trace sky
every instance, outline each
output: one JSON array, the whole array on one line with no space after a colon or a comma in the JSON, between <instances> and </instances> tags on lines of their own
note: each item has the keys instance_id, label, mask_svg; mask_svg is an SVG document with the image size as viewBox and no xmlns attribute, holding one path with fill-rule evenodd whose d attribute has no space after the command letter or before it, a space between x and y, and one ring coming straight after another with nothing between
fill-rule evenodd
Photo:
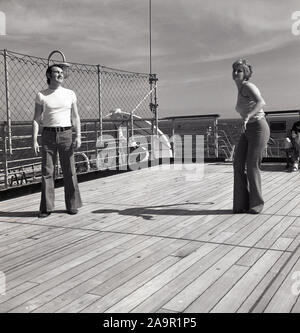
<instances>
[{"instance_id":1,"label":"sky","mask_svg":"<svg viewBox=\"0 0 300 333\"><path fill-rule=\"evenodd\" d=\"M252 82L258 86L267 104L264 110L272 111L300 109L300 33L300 4L299 0L168 0L152 0L152 40L152 72L158 75L158 91L159 117L212 114L218 113L222 118L234 118L239 117L235 110L237 90L232 78L232 64L237 58L245 57L253 66ZM5 14L6 22L5 29L6 35L0 35L0 49L7 49L11 51L47 58L50 52L56 49L63 51L68 61L72 62L101 65L131 71L149 73L149 0L0 0L0 12ZM292 19L293 13L298 11L299 15Z\"/></svg>"}]
</instances>

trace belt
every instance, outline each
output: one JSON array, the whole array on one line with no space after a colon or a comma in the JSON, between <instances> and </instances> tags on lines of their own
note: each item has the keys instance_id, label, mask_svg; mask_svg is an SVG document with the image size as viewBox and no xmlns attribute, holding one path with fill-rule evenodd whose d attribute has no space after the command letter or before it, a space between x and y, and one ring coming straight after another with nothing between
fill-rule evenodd
<instances>
[{"instance_id":1,"label":"belt","mask_svg":"<svg viewBox=\"0 0 300 333\"><path fill-rule=\"evenodd\" d=\"M56 132L60 132L65 131L71 129L71 127L43 127L44 130L49 131Z\"/></svg>"}]
</instances>

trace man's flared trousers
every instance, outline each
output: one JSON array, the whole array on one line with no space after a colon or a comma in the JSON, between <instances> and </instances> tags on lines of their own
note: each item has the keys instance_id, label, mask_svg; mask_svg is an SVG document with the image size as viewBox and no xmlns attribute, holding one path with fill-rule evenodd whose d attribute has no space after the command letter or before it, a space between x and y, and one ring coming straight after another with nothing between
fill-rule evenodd
<instances>
[{"instance_id":1,"label":"man's flared trousers","mask_svg":"<svg viewBox=\"0 0 300 333\"><path fill-rule=\"evenodd\" d=\"M59 153L60 162L63 173L64 182L65 204L68 211L81 207L82 203L79 191L75 166L73 146L72 135L72 129L59 132L55 132L43 130L42 135L42 188L40 208L40 212L50 212L54 210L54 201L55 197L54 186L54 176L57 153Z\"/></svg>"}]
</instances>

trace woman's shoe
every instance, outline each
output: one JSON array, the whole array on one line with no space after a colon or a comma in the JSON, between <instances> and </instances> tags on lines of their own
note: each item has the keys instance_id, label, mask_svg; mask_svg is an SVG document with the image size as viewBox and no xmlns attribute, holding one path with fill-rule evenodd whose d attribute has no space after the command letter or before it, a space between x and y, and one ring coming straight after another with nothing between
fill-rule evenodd
<instances>
[{"instance_id":1,"label":"woman's shoe","mask_svg":"<svg viewBox=\"0 0 300 333\"><path fill-rule=\"evenodd\" d=\"M71 210L67 210L67 213L71 215L76 215L78 213L78 209L69 209Z\"/></svg>"},{"instance_id":2,"label":"woman's shoe","mask_svg":"<svg viewBox=\"0 0 300 333\"><path fill-rule=\"evenodd\" d=\"M260 212L260 211L253 209L251 209L247 212L250 214L259 214Z\"/></svg>"},{"instance_id":3,"label":"woman's shoe","mask_svg":"<svg viewBox=\"0 0 300 333\"><path fill-rule=\"evenodd\" d=\"M263 209L263 205L259 206L257 206L253 208L250 208L248 212L250 214L257 214L261 213Z\"/></svg>"}]
</instances>

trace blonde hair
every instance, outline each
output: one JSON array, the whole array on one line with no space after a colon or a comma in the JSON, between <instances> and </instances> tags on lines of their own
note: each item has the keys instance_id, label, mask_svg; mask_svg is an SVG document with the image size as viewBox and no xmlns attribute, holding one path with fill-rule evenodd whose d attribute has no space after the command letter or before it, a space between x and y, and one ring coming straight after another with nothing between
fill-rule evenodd
<instances>
[{"instance_id":1,"label":"blonde hair","mask_svg":"<svg viewBox=\"0 0 300 333\"><path fill-rule=\"evenodd\" d=\"M238 59L238 60L234 62L232 66L233 70L237 69L235 68L241 67L243 69L244 75L245 80L249 80L249 79L252 75L253 72L252 67L247 61L246 59Z\"/></svg>"}]
</instances>

